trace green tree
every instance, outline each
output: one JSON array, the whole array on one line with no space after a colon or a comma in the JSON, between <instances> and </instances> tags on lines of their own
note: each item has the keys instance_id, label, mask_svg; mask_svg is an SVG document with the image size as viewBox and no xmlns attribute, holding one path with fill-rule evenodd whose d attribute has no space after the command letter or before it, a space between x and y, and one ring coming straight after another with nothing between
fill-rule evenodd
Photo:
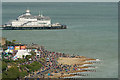
<instances>
[{"instance_id":1,"label":"green tree","mask_svg":"<svg viewBox=\"0 0 120 80\"><path fill-rule=\"evenodd\" d=\"M2 71L6 70L7 65L8 64L4 62L6 61L2 61Z\"/></svg>"},{"instance_id":2,"label":"green tree","mask_svg":"<svg viewBox=\"0 0 120 80\"><path fill-rule=\"evenodd\" d=\"M18 68L14 66L14 67L9 68L8 71L4 71L3 74L3 78L16 78L20 77L20 73Z\"/></svg>"},{"instance_id":3,"label":"green tree","mask_svg":"<svg viewBox=\"0 0 120 80\"><path fill-rule=\"evenodd\" d=\"M30 52L32 56L35 56L37 54L33 51Z\"/></svg>"},{"instance_id":4,"label":"green tree","mask_svg":"<svg viewBox=\"0 0 120 80\"><path fill-rule=\"evenodd\" d=\"M30 55L26 55L26 59L28 60L33 56Z\"/></svg>"},{"instance_id":5,"label":"green tree","mask_svg":"<svg viewBox=\"0 0 120 80\"><path fill-rule=\"evenodd\" d=\"M12 43L15 43L16 40L12 40Z\"/></svg>"}]
</instances>

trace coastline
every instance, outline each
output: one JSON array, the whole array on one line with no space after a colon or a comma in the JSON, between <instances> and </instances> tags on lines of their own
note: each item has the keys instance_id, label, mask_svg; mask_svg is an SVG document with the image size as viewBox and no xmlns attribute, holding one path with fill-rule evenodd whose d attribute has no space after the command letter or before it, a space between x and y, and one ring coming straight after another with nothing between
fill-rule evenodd
<instances>
[{"instance_id":1,"label":"coastline","mask_svg":"<svg viewBox=\"0 0 120 80\"><path fill-rule=\"evenodd\" d=\"M9 61L9 65L7 62L6 64L6 68L7 66L8 70L16 66L17 66L18 72L22 72L22 71L26 72L26 76L25 74L20 74L25 78L64 78L68 77L83 76L87 76L88 74L85 75L81 73L84 72L96 72L95 67L96 69L96 66L92 66L96 63L100 61L99 59L89 58L88 58L84 56L73 55L57 52L56 51L52 52L45 49L44 46L41 46L37 44L33 44L33 42L31 45L14 43L15 40L13 40L12 43L10 41L6 41L9 42L9 46L8 43L4 45L3 54L4 61ZM22 52L21 54L18 52L23 51L27 53L28 54L23 56ZM9 57L6 57L6 54L11 53L13 55L7 55ZM18 49L18 44L21 48ZM10 52L8 51L11 51L10 48L14 51ZM27 52L28 50L30 54L29 55ZM7 53L6 52L6 48L8 52L9 53ZM22 57L19 57L20 54ZM8 47L10 49L7 49ZM19 55L17 55L18 53L19 53ZM17 47L16 46L17 44ZM15 51L14 49L15 48ZM17 48L17 51L16 49Z\"/></svg>"},{"instance_id":2,"label":"coastline","mask_svg":"<svg viewBox=\"0 0 120 80\"><path fill-rule=\"evenodd\" d=\"M69 68L71 68L70 71L65 71L65 70L58 73L50 73L54 75L53 76L49 76L49 78L67 78L71 77L71 78L75 76L86 76L89 74L82 74L82 72L96 72L95 67L91 67L88 65L93 65L95 63L89 62L85 62L88 61L96 61L97 59L88 58L83 56L79 56L79 58L77 57L78 58L74 58L66 57L68 58L64 57L59 57L58 61L57 59L59 65L60 64L73 66ZM76 68L76 70L71 70L74 68ZM48 77L47 75L46 79ZM84 65L86 66L81 66ZM87 65L85 65L86 63Z\"/></svg>"}]
</instances>

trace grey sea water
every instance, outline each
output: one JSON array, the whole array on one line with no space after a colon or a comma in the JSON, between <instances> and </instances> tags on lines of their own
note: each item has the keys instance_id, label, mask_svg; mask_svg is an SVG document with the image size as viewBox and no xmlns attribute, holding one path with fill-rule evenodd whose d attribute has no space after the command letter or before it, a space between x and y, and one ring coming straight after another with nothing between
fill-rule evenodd
<instances>
[{"instance_id":1,"label":"grey sea water","mask_svg":"<svg viewBox=\"0 0 120 80\"><path fill-rule=\"evenodd\" d=\"M10 20L15 19L20 15L26 11L27 7L31 10L31 14L35 15L39 15L38 14L39 11L46 16L50 16L52 20L53 24L55 22L63 23L61 24L66 24L68 27L68 29L62 30L34 30L24 31L20 30L18 31L6 30L2 31L2 34L4 38L5 36L8 40L12 40L14 39L20 42L25 43L36 43L45 46L48 50L52 51L61 52L69 54L78 54L82 56L86 56L92 58L97 58L101 59L102 64L96 65L98 66L97 71L98 72L92 72L86 77L91 78L117 78L118 76L118 18L118 8L117 3L110 3L112 2L106 3L94 3L86 3L81 2L75 3L67 3L69 2L63 3L65 2L59 3L48 2L46 3L41 2L33 3L25 3L27 2L20 3L12 2L10 3L2 3L2 16L3 24L9 21Z\"/></svg>"}]
</instances>

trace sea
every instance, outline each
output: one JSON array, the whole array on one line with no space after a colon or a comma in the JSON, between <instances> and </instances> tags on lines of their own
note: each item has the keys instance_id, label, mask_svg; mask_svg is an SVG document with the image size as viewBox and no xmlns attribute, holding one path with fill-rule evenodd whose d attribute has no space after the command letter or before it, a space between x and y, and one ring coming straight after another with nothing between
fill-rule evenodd
<instances>
[{"instance_id":1,"label":"sea","mask_svg":"<svg viewBox=\"0 0 120 80\"><path fill-rule=\"evenodd\" d=\"M9 40L16 40L16 42L26 43L29 44L33 43L45 46L46 50L64 53L72 55L72 54L89 57L90 58L97 58L101 60L101 63L96 65L97 66L96 71L97 72L91 72L87 75L89 76L83 76L86 78L118 78L118 3L116 2L3 2L2 5L2 22L3 24L8 23L6 22L16 19L20 14L25 13L26 9L30 9L32 15L37 15L40 13L39 12L45 16L49 16L51 19L53 24L54 23L60 22L59 23L67 25L68 29L56 30L7 30L3 30L1 35Z\"/></svg>"}]
</instances>

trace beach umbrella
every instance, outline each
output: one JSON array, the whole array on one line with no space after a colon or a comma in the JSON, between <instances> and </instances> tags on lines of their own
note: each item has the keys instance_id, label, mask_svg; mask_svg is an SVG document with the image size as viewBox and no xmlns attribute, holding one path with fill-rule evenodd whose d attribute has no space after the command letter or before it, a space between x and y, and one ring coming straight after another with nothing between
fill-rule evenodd
<instances>
[{"instance_id":1,"label":"beach umbrella","mask_svg":"<svg viewBox=\"0 0 120 80\"><path fill-rule=\"evenodd\" d=\"M49 59L48 57L47 59Z\"/></svg>"},{"instance_id":2,"label":"beach umbrella","mask_svg":"<svg viewBox=\"0 0 120 80\"><path fill-rule=\"evenodd\" d=\"M50 76L50 73L48 73L48 76Z\"/></svg>"}]
</instances>

